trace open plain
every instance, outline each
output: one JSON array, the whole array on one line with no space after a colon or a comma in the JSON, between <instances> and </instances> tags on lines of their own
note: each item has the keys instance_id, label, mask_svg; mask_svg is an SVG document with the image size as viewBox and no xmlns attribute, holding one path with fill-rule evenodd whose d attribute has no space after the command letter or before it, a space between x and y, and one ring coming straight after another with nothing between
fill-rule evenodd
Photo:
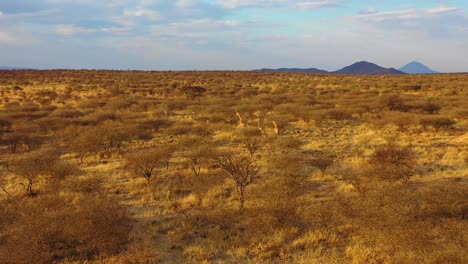
<instances>
[{"instance_id":1,"label":"open plain","mask_svg":"<svg viewBox=\"0 0 468 264\"><path fill-rule=\"evenodd\" d=\"M13 70L0 72L0 263L468 263L468 74L396 75L353 75L211 71L162 72L75 70Z\"/></svg>"}]
</instances>

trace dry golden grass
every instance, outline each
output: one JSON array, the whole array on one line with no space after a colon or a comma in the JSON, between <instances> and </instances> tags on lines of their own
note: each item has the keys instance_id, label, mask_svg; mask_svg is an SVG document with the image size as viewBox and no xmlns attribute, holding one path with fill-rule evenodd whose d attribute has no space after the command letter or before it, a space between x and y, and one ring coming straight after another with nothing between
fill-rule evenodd
<instances>
[{"instance_id":1,"label":"dry golden grass","mask_svg":"<svg viewBox=\"0 0 468 264\"><path fill-rule=\"evenodd\" d=\"M468 145L467 139L468 75L353 76L233 72L128 72L106 71L0 71L0 263L338 263L467 263L468 221ZM227 151L253 162L251 168L238 163L235 182L218 158ZM25 163L16 161L53 149L54 159L37 158ZM151 169L151 180L147 182L138 169L142 161ZM244 209L239 210L239 185L246 182ZM34 194L24 191L28 177L33 178ZM259 169L252 182L242 178L253 168ZM151 153L159 153L155 159L141 159ZM246 126L239 130L238 112ZM412 155L404 155L397 150L409 150Z\"/></svg>"}]
</instances>

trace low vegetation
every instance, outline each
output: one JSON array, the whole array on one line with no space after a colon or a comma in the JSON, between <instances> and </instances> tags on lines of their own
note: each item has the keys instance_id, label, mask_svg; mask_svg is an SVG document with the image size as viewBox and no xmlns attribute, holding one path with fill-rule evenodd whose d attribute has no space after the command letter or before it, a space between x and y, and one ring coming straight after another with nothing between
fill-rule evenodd
<instances>
[{"instance_id":1,"label":"low vegetation","mask_svg":"<svg viewBox=\"0 0 468 264\"><path fill-rule=\"evenodd\" d=\"M468 74L425 75L319 75L295 73L224 72L34 71L0 71L0 263L15 263L467 263L468 223Z\"/></svg>"}]
</instances>

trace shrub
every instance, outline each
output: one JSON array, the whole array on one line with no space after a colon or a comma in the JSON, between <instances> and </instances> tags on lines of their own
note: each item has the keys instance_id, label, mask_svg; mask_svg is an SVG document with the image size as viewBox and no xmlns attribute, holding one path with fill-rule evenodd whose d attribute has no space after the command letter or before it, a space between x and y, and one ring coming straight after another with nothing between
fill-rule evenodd
<instances>
[{"instance_id":1,"label":"shrub","mask_svg":"<svg viewBox=\"0 0 468 264\"><path fill-rule=\"evenodd\" d=\"M405 103L403 99L398 95L394 94L396 95L391 95L383 98L382 101L383 105L387 107L390 111L400 111L405 112L409 110L409 108Z\"/></svg>"},{"instance_id":2,"label":"shrub","mask_svg":"<svg viewBox=\"0 0 468 264\"><path fill-rule=\"evenodd\" d=\"M438 131L442 129L445 130L449 130L453 128L453 126L455 123L455 121L447 117L435 116L431 116L433 117L424 117L420 119L420 123L422 127L426 130L430 127L434 128L437 132Z\"/></svg>"},{"instance_id":3,"label":"shrub","mask_svg":"<svg viewBox=\"0 0 468 264\"><path fill-rule=\"evenodd\" d=\"M350 120L354 117L352 117L352 112L349 111L344 109L329 109L331 110L327 110L324 114L324 117L329 119L338 120Z\"/></svg>"},{"instance_id":4,"label":"shrub","mask_svg":"<svg viewBox=\"0 0 468 264\"><path fill-rule=\"evenodd\" d=\"M409 177L415 173L416 162L416 158L415 154L410 147L401 147L392 143L390 143L379 147L371 156L368 163L372 166L371 172L375 175L373 176L379 179L379 180L392 182L397 181L405 181L409 180Z\"/></svg>"},{"instance_id":5,"label":"shrub","mask_svg":"<svg viewBox=\"0 0 468 264\"><path fill-rule=\"evenodd\" d=\"M117 254L123 249L128 241L128 236L131 226L125 210L114 201L102 197L94 196L72 201L57 195L45 196L35 199L0 204L0 210L3 214L0 218L0 240L2 244L0 248L0 257L3 263L53 263L66 260L86 261L102 255Z\"/></svg>"},{"instance_id":6,"label":"shrub","mask_svg":"<svg viewBox=\"0 0 468 264\"><path fill-rule=\"evenodd\" d=\"M421 106L422 110L429 114L434 114L438 113L441 110L442 106L441 108L440 104L433 102L429 102L425 103Z\"/></svg>"},{"instance_id":7,"label":"shrub","mask_svg":"<svg viewBox=\"0 0 468 264\"><path fill-rule=\"evenodd\" d=\"M348 171L344 177L353 185L358 192L365 193L374 189L381 189L382 187L386 187L394 183L399 182L406 183L416 171L416 156L410 147L401 147L392 143L388 143L377 148L368 160L366 164L364 164L357 169Z\"/></svg>"}]
</instances>

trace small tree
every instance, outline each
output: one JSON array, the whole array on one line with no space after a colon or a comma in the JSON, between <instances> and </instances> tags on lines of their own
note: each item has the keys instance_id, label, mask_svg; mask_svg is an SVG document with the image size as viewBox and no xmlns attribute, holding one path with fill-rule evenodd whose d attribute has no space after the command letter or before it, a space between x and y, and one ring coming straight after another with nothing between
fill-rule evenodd
<instances>
[{"instance_id":1,"label":"small tree","mask_svg":"<svg viewBox=\"0 0 468 264\"><path fill-rule=\"evenodd\" d=\"M325 176L326 171L334 162L334 158L332 155L326 154L320 154L310 159L309 162L313 167L315 167L321 171L322 177Z\"/></svg>"},{"instance_id":2,"label":"small tree","mask_svg":"<svg viewBox=\"0 0 468 264\"><path fill-rule=\"evenodd\" d=\"M112 150L116 149L120 151L123 143L132 139L134 134L135 134L135 130L131 126L118 122L109 120L100 124L95 128L94 132L100 138L100 142L102 149L107 156L112 156Z\"/></svg>"},{"instance_id":3,"label":"small tree","mask_svg":"<svg viewBox=\"0 0 468 264\"><path fill-rule=\"evenodd\" d=\"M278 150L282 152L283 154L287 154L293 151L299 150L303 144L303 143L300 139L293 137L290 136L286 137L281 137L276 140L277 144Z\"/></svg>"},{"instance_id":4,"label":"small tree","mask_svg":"<svg viewBox=\"0 0 468 264\"><path fill-rule=\"evenodd\" d=\"M260 147L262 142L262 135L261 131L257 128L250 127L248 128L244 128L239 132L238 139L241 143L247 150L249 153L251 157L253 157Z\"/></svg>"},{"instance_id":5,"label":"small tree","mask_svg":"<svg viewBox=\"0 0 468 264\"><path fill-rule=\"evenodd\" d=\"M49 166L47 174L53 178L55 180L64 180L67 176L71 176L74 175L80 171L78 167L75 165L66 161L60 160Z\"/></svg>"},{"instance_id":6,"label":"small tree","mask_svg":"<svg viewBox=\"0 0 468 264\"><path fill-rule=\"evenodd\" d=\"M16 134L12 132L8 133L6 133L2 136L1 140L1 144L6 145L10 153L15 153L19 150L18 149L22 144L23 140L23 136L21 135Z\"/></svg>"},{"instance_id":7,"label":"small tree","mask_svg":"<svg viewBox=\"0 0 468 264\"><path fill-rule=\"evenodd\" d=\"M78 133L72 132L70 136L70 143L67 145L71 152L76 153L79 159L82 165L86 156L90 153L97 153L100 149L100 144L101 140L98 134L95 133L93 128L86 128L88 127L75 130ZM75 138L71 136L76 135Z\"/></svg>"},{"instance_id":8,"label":"small tree","mask_svg":"<svg viewBox=\"0 0 468 264\"><path fill-rule=\"evenodd\" d=\"M175 145L171 144L165 144L158 147L160 152L162 153L162 160L164 163L167 171L168 170L169 170L170 161L174 154L177 149L177 148Z\"/></svg>"},{"instance_id":9,"label":"small tree","mask_svg":"<svg viewBox=\"0 0 468 264\"><path fill-rule=\"evenodd\" d=\"M213 151L213 147L207 142L198 142L188 146L188 150L184 153L184 157L194 176L200 178L201 174L201 170L203 166L207 164L210 160L211 156L211 152Z\"/></svg>"},{"instance_id":10,"label":"small tree","mask_svg":"<svg viewBox=\"0 0 468 264\"><path fill-rule=\"evenodd\" d=\"M127 156L127 161L126 168L136 176L142 176L146 180L148 185L150 184L150 181L154 174L156 169L164 165L167 159L167 153L159 148L154 148L152 149L142 150L131 154Z\"/></svg>"},{"instance_id":11,"label":"small tree","mask_svg":"<svg viewBox=\"0 0 468 264\"><path fill-rule=\"evenodd\" d=\"M277 146L276 145L276 141L277 137L275 136L266 136L263 140L264 147L267 153L267 156L270 157L271 155L275 150Z\"/></svg>"},{"instance_id":12,"label":"small tree","mask_svg":"<svg viewBox=\"0 0 468 264\"><path fill-rule=\"evenodd\" d=\"M7 194L8 197L11 197L11 195L6 189L5 184L6 186L5 181L5 175L2 169L3 163L0 159L0 189L6 194Z\"/></svg>"},{"instance_id":13,"label":"small tree","mask_svg":"<svg viewBox=\"0 0 468 264\"><path fill-rule=\"evenodd\" d=\"M4 132L6 132L11 125L11 123L10 122L6 120L0 119L0 140L2 137Z\"/></svg>"},{"instance_id":14,"label":"small tree","mask_svg":"<svg viewBox=\"0 0 468 264\"><path fill-rule=\"evenodd\" d=\"M221 169L222 169L226 172L228 177L235 181L238 198L241 211L244 209L245 195L245 191L248 186L254 181L259 171L252 158L244 156L230 152L223 152L218 154L216 160Z\"/></svg>"},{"instance_id":15,"label":"small tree","mask_svg":"<svg viewBox=\"0 0 468 264\"><path fill-rule=\"evenodd\" d=\"M59 158L59 153L51 150L45 149L41 149L36 151L26 153L22 155L12 162L11 166L11 170L17 175L21 177L27 181L20 184L24 186L29 196L35 196L36 192L34 188L34 185L37 179L42 176L50 176L51 172L50 168L51 168L58 162Z\"/></svg>"}]
</instances>

